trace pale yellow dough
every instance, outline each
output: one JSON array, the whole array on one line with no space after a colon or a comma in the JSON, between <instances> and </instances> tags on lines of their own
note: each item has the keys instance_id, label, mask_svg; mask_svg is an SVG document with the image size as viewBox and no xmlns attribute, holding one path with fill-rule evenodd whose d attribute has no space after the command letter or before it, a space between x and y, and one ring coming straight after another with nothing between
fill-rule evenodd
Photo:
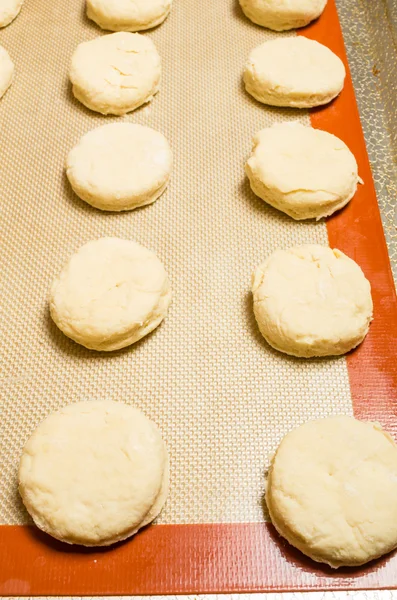
<instances>
[{"instance_id":1,"label":"pale yellow dough","mask_svg":"<svg viewBox=\"0 0 397 600\"><path fill-rule=\"evenodd\" d=\"M25 446L21 458L19 472L19 488L24 504L38 527L55 538L68 543L89 546L103 546L112 544L131 536L157 516L165 502L168 490L169 470L167 451L158 428L139 410L120 402L100 401L90 401L70 405L50 415L38 426Z\"/></svg>"},{"instance_id":2,"label":"pale yellow dough","mask_svg":"<svg viewBox=\"0 0 397 600\"><path fill-rule=\"evenodd\" d=\"M264 27L277 31L283 31L303 27L319 17L322 13L328 0L239 0L242 9L245 15L253 22Z\"/></svg>"},{"instance_id":3,"label":"pale yellow dough","mask_svg":"<svg viewBox=\"0 0 397 600\"><path fill-rule=\"evenodd\" d=\"M318 245L304 245L285 250L277 250L262 264L256 270L253 276L252 287L255 316L261 333L272 347L282 352L299 357L315 357L345 354L363 341L368 331L373 309L370 285L359 266L351 259L338 250Z\"/></svg>"},{"instance_id":4,"label":"pale yellow dough","mask_svg":"<svg viewBox=\"0 0 397 600\"><path fill-rule=\"evenodd\" d=\"M70 259L52 285L50 295L50 310L53 320L63 333L75 341L90 349L105 351L113 351L134 343L155 329L165 317L171 300L170 284L164 266L155 253L134 241L115 238L106 237L86 243Z\"/></svg>"},{"instance_id":5,"label":"pale yellow dough","mask_svg":"<svg viewBox=\"0 0 397 600\"><path fill-rule=\"evenodd\" d=\"M8 53L4 47L0 46L0 98L2 97L10 86L13 80L14 76L14 65Z\"/></svg>"},{"instance_id":6,"label":"pale yellow dough","mask_svg":"<svg viewBox=\"0 0 397 600\"><path fill-rule=\"evenodd\" d=\"M294 546L316 561L327 563L332 567L357 566L382 556L397 547L397 448L390 436L376 423L362 422L346 416L340 416L308 422L287 434L282 441L274 457L269 473L266 496L266 501L272 521L278 532Z\"/></svg>"},{"instance_id":7,"label":"pale yellow dough","mask_svg":"<svg viewBox=\"0 0 397 600\"><path fill-rule=\"evenodd\" d=\"M152 100L153 96L158 92L161 75L161 60L154 44L148 37L137 33L119 32L113 34L105 35L79 45L73 55L70 70L70 79L72 83L74 96L89 109L104 114L123 115Z\"/></svg>"},{"instance_id":8,"label":"pale yellow dough","mask_svg":"<svg viewBox=\"0 0 397 600\"><path fill-rule=\"evenodd\" d=\"M172 153L166 138L159 132L142 125L124 122L105 125L87 133L70 152L67 158L66 172L73 189L77 195L91 205L103 210L114 211L130 210L154 202L164 191L168 183L172 167Z\"/></svg>"},{"instance_id":9,"label":"pale yellow dough","mask_svg":"<svg viewBox=\"0 0 397 600\"><path fill-rule=\"evenodd\" d=\"M22 7L24 0L1 0L0 5L0 28L9 25L16 17L19 13Z\"/></svg>"},{"instance_id":10,"label":"pale yellow dough","mask_svg":"<svg viewBox=\"0 0 397 600\"><path fill-rule=\"evenodd\" d=\"M301 36L286 38L282 37L264 43L253 50L250 55L244 73L244 81L247 92L260 102L268 105L305 108L326 104L336 97L342 90L346 72L342 61L327 47L317 42Z\"/></svg>"},{"instance_id":11,"label":"pale yellow dough","mask_svg":"<svg viewBox=\"0 0 397 600\"><path fill-rule=\"evenodd\" d=\"M269 204L297 220L312 218L319 219L330 215L345 206L355 194L358 181L358 172L355 157L341 140L330 133L295 123L283 123L262 130L254 137L252 153L246 164L246 171L253 192Z\"/></svg>"},{"instance_id":12,"label":"pale yellow dough","mask_svg":"<svg viewBox=\"0 0 397 600\"><path fill-rule=\"evenodd\" d=\"M127 31L134 32L149 29L157 26L165 20L171 10L172 0L130 0L87 0L87 16L103 29L114 31Z\"/></svg>"}]
</instances>

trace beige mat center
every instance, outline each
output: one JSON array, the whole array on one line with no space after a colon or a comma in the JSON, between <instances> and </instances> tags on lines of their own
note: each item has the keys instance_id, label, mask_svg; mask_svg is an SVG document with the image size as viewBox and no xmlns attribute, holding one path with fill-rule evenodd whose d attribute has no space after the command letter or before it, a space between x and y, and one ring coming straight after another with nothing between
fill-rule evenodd
<instances>
[{"instance_id":1,"label":"beige mat center","mask_svg":"<svg viewBox=\"0 0 397 600\"><path fill-rule=\"evenodd\" d=\"M72 99L67 76L69 59L77 44L102 33L84 17L83 3L26 0L22 13L11 26L0 32L0 43L8 49L16 65L16 81L0 104L1 148L0 178L3 274L1 356L2 381L0 523L25 523L29 521L17 495L16 471L22 446L35 427L49 412L67 403L92 398L119 400L137 405L159 424L170 450L172 479L169 500L159 522L166 523L263 521L262 499L265 467L284 432L310 418L352 411L345 359L298 361L270 350L257 331L251 308L250 281L253 268L276 248L307 242L328 243L325 224L296 223L266 205L251 193L242 169L255 131L275 121L298 118L308 123L307 113L265 108L246 95L241 86L241 71L251 48L273 35L247 21L232 0L202 3L195 0L175 0L169 20L150 34L163 58L163 83L153 103L125 118L130 121L146 124L162 131L170 140L176 159L170 190L152 206L124 215L103 214L77 200L66 181L63 168L66 153L84 132L113 119L91 113ZM50 321L46 298L51 280L71 254L85 242L106 234L135 239L156 251L168 268L175 298L165 323L153 334L131 348L111 355L88 351L65 338Z\"/></svg>"}]
</instances>

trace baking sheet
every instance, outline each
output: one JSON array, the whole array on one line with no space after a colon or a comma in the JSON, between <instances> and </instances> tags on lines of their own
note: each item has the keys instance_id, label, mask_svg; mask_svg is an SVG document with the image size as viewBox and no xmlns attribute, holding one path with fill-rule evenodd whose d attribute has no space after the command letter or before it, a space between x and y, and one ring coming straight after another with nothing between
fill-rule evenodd
<instances>
[{"instance_id":1,"label":"baking sheet","mask_svg":"<svg viewBox=\"0 0 397 600\"><path fill-rule=\"evenodd\" d=\"M128 116L126 120L150 125L166 133L175 152L175 167L170 188L155 205L124 215L103 214L83 204L72 193L62 172L66 153L82 134L100 124L114 120L90 112L73 100L67 78L67 63L77 43L101 33L84 18L82 4L47 6L43 0L29 0L14 25L0 33L0 42L11 51L19 77L0 105L0 121L4 159L0 180L1 197L9 199L3 207L5 304L9 334L2 337L3 354L8 353L8 371L2 385L5 397L1 427L2 467L7 483L0 491L0 522L11 525L29 522L17 496L15 474L21 447L38 422L56 407L85 398L109 398L138 404L159 424L171 452L172 483L169 501L159 520L162 524L262 522L264 476L269 456L288 429L312 417L353 411L346 358L303 362L277 354L268 348L257 331L251 310L249 288L252 269L275 248L306 242L328 243L325 223L295 223L265 205L250 192L242 168L250 147L252 134L274 121L300 118L308 124L308 113L266 108L245 95L241 85L241 71L251 48L272 35L244 20L234 2L215 3L204 11L192 0L176 2L169 20L150 34L165 62L162 89L152 104ZM49 320L46 301L49 284L68 256L83 243L102 234L134 238L157 251L169 269L175 298L166 322L152 335L130 349L108 356L84 350L63 336ZM376 587L376 577L367 581ZM314 585L307 574L307 586Z\"/></svg>"},{"instance_id":2,"label":"baking sheet","mask_svg":"<svg viewBox=\"0 0 397 600\"><path fill-rule=\"evenodd\" d=\"M397 117L397 2L393 0L335 0L342 29L351 71L363 129L371 166L394 278L397 282Z\"/></svg>"}]
</instances>

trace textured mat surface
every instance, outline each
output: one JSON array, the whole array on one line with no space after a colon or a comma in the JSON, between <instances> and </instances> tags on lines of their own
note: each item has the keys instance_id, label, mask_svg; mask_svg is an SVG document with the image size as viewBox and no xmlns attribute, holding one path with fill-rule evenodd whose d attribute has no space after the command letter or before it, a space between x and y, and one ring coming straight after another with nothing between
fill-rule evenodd
<instances>
[{"instance_id":1,"label":"textured mat surface","mask_svg":"<svg viewBox=\"0 0 397 600\"><path fill-rule=\"evenodd\" d=\"M233 2L209 2L205 9L194 0L176 1L168 21L150 34L163 59L163 82L153 103L124 118L160 129L169 139L175 153L175 166L169 190L154 205L125 215L104 214L84 204L72 193L64 174L65 155L83 133L112 119L88 111L72 98L67 76L69 60L77 44L103 33L85 18L81 0L68 3L27 0L16 22L0 32L0 43L8 49L16 65L16 79L0 105L2 156L1 162L3 306L5 332L1 335L3 380L2 385L0 523L19 524L29 522L17 495L16 470L22 446L37 424L53 409L80 399L105 398L136 404L160 425L171 454L171 488L168 503L159 520L164 523L261 521L265 467L284 432L310 418L352 411L345 359L300 362L271 351L259 335L251 310L250 281L253 268L276 248L307 242L328 243L325 223L296 223L267 206L251 193L242 169L255 131L276 121L299 118L309 124L307 113L266 108L244 94L240 74L251 48L274 35L247 22ZM64 337L50 321L47 305L48 285L70 255L83 243L106 234L135 239L155 250L165 263L171 278L175 298L166 321L156 332L129 349L109 355L86 350Z\"/></svg>"}]
</instances>

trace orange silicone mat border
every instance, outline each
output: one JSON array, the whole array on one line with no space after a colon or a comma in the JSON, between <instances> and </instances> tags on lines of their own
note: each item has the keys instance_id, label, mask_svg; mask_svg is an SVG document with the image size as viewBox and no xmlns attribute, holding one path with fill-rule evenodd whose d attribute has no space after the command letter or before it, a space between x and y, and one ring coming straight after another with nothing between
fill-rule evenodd
<instances>
[{"instance_id":1,"label":"orange silicone mat border","mask_svg":"<svg viewBox=\"0 0 397 600\"><path fill-rule=\"evenodd\" d=\"M332 570L310 561L279 538L270 524L159 525L146 528L131 540L105 550L91 550L66 546L27 526L0 526L0 595L110 595L179 594L308 590L375 589L397 587L397 556L387 557L364 568ZM375 318L365 342L347 358L355 415L360 418L378 420L396 437L397 362L395 356L397 333L397 301L374 187L351 80L348 74L343 92L331 105L311 112L312 126L329 131L342 138L355 154L359 165L359 173L365 182L349 206L327 221L330 246L340 248L360 264L372 285ZM342 58L347 66L345 51L334 0L329 0L323 17L300 33L328 46Z\"/></svg>"},{"instance_id":2,"label":"orange silicone mat border","mask_svg":"<svg viewBox=\"0 0 397 600\"><path fill-rule=\"evenodd\" d=\"M355 351L347 355L347 361L355 416L361 419L377 420L397 439L397 361L395 357L397 344L397 299L378 204L355 96L347 61L343 39L334 0L329 0L323 15L317 22L304 30L302 35L321 42L335 52L345 63L347 74L344 88L339 97L327 107L311 110L311 122L313 127L329 131L343 140L355 155L364 185L360 185L352 202L343 210L326 221L330 245L343 251L359 263L371 283L372 295L374 303L374 319L365 342Z\"/></svg>"},{"instance_id":3,"label":"orange silicone mat border","mask_svg":"<svg viewBox=\"0 0 397 600\"><path fill-rule=\"evenodd\" d=\"M396 582L396 560L378 561L365 569L341 569L337 571L318 565L279 539L271 524L161 525L149 527L129 541L104 550L93 550L68 546L49 538L33 527L3 526L0 541L0 550L2 554L0 595L77 595L149 595L314 590L376 589L393 587Z\"/></svg>"}]
</instances>

